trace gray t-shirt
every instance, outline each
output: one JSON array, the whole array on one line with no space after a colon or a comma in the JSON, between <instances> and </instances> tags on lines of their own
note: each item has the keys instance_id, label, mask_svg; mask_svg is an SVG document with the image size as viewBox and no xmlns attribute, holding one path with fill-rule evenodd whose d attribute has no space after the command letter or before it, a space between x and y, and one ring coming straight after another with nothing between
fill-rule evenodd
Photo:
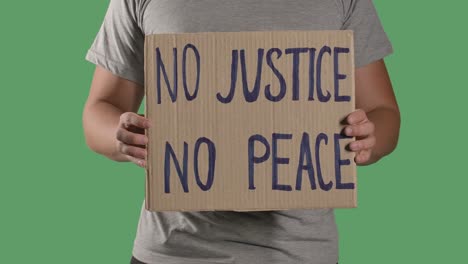
<instances>
[{"instance_id":1,"label":"gray t-shirt","mask_svg":"<svg viewBox=\"0 0 468 264\"><path fill-rule=\"evenodd\" d=\"M392 47L382 27L373 4L371 0L189 0L111 0L103 23L94 42L86 55L87 60L108 70L116 75L143 85L144 81L144 36L149 34L176 32L298 30L332 30L349 29L354 31L355 41L355 59L356 67L360 67L384 57L392 52ZM249 212L222 211L206 212L150 212L145 210L143 203L132 255L141 261L148 263L191 263L195 264L220 263L252 264L259 263L296 263L329 264L338 262L338 236L333 209L267 211Z\"/></svg>"}]
</instances>

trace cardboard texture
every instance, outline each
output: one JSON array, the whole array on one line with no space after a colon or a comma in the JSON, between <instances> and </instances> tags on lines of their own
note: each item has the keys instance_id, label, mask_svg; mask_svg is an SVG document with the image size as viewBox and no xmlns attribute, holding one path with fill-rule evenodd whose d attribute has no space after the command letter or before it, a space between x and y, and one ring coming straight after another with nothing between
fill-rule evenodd
<instances>
[{"instance_id":1,"label":"cardboard texture","mask_svg":"<svg viewBox=\"0 0 468 264\"><path fill-rule=\"evenodd\" d=\"M357 207L355 154L344 148L352 139L341 136L344 118L354 110L354 56L352 31L293 31L171 33L146 36L145 45L145 68L146 114L153 126L146 131L149 138L146 183L146 209L152 211L181 211L234 210L239 211L347 207Z\"/></svg>"}]
</instances>

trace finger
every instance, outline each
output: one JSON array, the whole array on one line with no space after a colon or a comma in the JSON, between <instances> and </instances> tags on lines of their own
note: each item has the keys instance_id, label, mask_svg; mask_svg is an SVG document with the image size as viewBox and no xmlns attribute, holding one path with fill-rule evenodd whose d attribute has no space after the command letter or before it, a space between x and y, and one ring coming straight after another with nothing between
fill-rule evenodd
<instances>
[{"instance_id":1,"label":"finger","mask_svg":"<svg viewBox=\"0 0 468 264\"><path fill-rule=\"evenodd\" d=\"M146 161L143 159L139 159L131 156L127 156L128 160L135 164L139 166L139 167L146 168Z\"/></svg>"},{"instance_id":2,"label":"finger","mask_svg":"<svg viewBox=\"0 0 468 264\"><path fill-rule=\"evenodd\" d=\"M134 126L140 128L149 128L150 124L148 120L144 117L132 112L128 112L121 115L120 120L121 125L125 128L129 128L130 126Z\"/></svg>"},{"instance_id":3,"label":"finger","mask_svg":"<svg viewBox=\"0 0 468 264\"><path fill-rule=\"evenodd\" d=\"M146 159L147 153L146 149L141 148L139 147L128 145L122 142L119 142L118 144L118 148L120 152L126 155L140 159Z\"/></svg>"},{"instance_id":4,"label":"finger","mask_svg":"<svg viewBox=\"0 0 468 264\"><path fill-rule=\"evenodd\" d=\"M145 134L145 128L138 127L131 125L127 128L125 129L133 133L138 134Z\"/></svg>"},{"instance_id":5,"label":"finger","mask_svg":"<svg viewBox=\"0 0 468 264\"><path fill-rule=\"evenodd\" d=\"M367 121L367 122L360 124L354 125L350 125L346 127L345 128L345 135L350 136L367 136L373 134L375 129L375 126L373 122Z\"/></svg>"},{"instance_id":6,"label":"finger","mask_svg":"<svg viewBox=\"0 0 468 264\"><path fill-rule=\"evenodd\" d=\"M133 133L129 131L122 128L121 128L117 130L116 138L120 141L127 144L132 145L146 145L148 142L148 138L146 135Z\"/></svg>"},{"instance_id":7,"label":"finger","mask_svg":"<svg viewBox=\"0 0 468 264\"><path fill-rule=\"evenodd\" d=\"M366 120L367 120L367 117L366 112L360 109L356 110L355 111L348 115L347 119L347 123L351 125L357 124Z\"/></svg>"},{"instance_id":8,"label":"finger","mask_svg":"<svg viewBox=\"0 0 468 264\"><path fill-rule=\"evenodd\" d=\"M359 152L358 152L356 156L355 157L355 161L357 164L361 164L366 162L369 161L371 154L371 150L363 150Z\"/></svg>"},{"instance_id":9,"label":"finger","mask_svg":"<svg viewBox=\"0 0 468 264\"><path fill-rule=\"evenodd\" d=\"M145 118L145 119L148 123L147 124L148 127L139 127L132 125L130 125L127 129L128 131L139 134L145 134L145 129L149 128L151 125L151 124L147 118L146 119L144 115L145 114L137 114L141 117Z\"/></svg>"},{"instance_id":10,"label":"finger","mask_svg":"<svg viewBox=\"0 0 468 264\"><path fill-rule=\"evenodd\" d=\"M352 142L351 142L349 146L352 151L357 152L362 150L371 149L375 146L376 140L377 139L373 136L363 139Z\"/></svg>"}]
</instances>

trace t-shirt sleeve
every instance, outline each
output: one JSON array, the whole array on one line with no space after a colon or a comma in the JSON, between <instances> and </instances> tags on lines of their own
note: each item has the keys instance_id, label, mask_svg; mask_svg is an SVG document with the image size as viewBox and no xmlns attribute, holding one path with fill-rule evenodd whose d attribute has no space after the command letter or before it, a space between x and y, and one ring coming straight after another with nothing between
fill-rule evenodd
<instances>
[{"instance_id":1,"label":"t-shirt sleeve","mask_svg":"<svg viewBox=\"0 0 468 264\"><path fill-rule=\"evenodd\" d=\"M357 69L370 63L383 58L393 52L393 48L389 39L383 28L372 0L342 0L344 14L343 27L344 30L354 30L355 56L355 65Z\"/></svg>"},{"instance_id":2,"label":"t-shirt sleeve","mask_svg":"<svg viewBox=\"0 0 468 264\"><path fill-rule=\"evenodd\" d=\"M138 24L137 13L138 15L136 0L111 0L102 24L94 40L85 57L87 61L103 67L115 75L142 85L144 84L144 35Z\"/></svg>"}]
</instances>

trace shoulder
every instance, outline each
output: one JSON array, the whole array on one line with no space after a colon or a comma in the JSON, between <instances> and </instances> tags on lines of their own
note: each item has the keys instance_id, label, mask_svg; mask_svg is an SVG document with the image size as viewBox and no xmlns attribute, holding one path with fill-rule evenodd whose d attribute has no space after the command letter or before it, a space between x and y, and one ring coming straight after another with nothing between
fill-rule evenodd
<instances>
[{"instance_id":1,"label":"shoulder","mask_svg":"<svg viewBox=\"0 0 468 264\"><path fill-rule=\"evenodd\" d=\"M152 1L150 0L110 0L110 6L118 7L119 8L131 13L139 13L144 6L148 3Z\"/></svg>"},{"instance_id":2,"label":"shoulder","mask_svg":"<svg viewBox=\"0 0 468 264\"><path fill-rule=\"evenodd\" d=\"M134 24L138 25L141 30L142 28L143 15L145 10L148 5L153 0L110 0L110 9L119 15L122 15L131 19Z\"/></svg>"}]
</instances>

